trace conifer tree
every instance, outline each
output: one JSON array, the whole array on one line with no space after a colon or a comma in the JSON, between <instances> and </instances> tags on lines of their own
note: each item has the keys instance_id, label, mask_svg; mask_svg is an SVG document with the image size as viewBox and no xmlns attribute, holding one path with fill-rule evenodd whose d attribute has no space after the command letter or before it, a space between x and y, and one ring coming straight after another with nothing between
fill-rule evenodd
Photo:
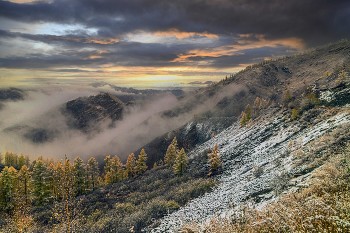
<instances>
[{"instance_id":1,"label":"conifer tree","mask_svg":"<svg viewBox=\"0 0 350 233\"><path fill-rule=\"evenodd\" d=\"M178 153L178 145L176 137L174 137L171 144L168 146L164 160L164 161L168 166L172 167L176 158L176 154Z\"/></svg>"},{"instance_id":2,"label":"conifer tree","mask_svg":"<svg viewBox=\"0 0 350 233\"><path fill-rule=\"evenodd\" d=\"M208 158L209 166L210 167L208 175L210 176L216 174L221 167L222 164L221 161L219 153L218 145L216 143L214 147L211 152L211 153L208 154Z\"/></svg>"},{"instance_id":3,"label":"conifer tree","mask_svg":"<svg viewBox=\"0 0 350 233\"><path fill-rule=\"evenodd\" d=\"M187 167L188 163L188 158L186 153L185 152L184 148L182 148L177 154L173 167L173 170L176 175L182 175L185 171Z\"/></svg>"},{"instance_id":4,"label":"conifer tree","mask_svg":"<svg viewBox=\"0 0 350 233\"><path fill-rule=\"evenodd\" d=\"M113 175L111 171L107 171L105 174L104 179L104 183L108 185L108 184L112 184L113 182Z\"/></svg>"},{"instance_id":5,"label":"conifer tree","mask_svg":"<svg viewBox=\"0 0 350 233\"><path fill-rule=\"evenodd\" d=\"M241 126L245 126L247 123L248 122L246 113L244 112L242 112L240 120L240 124Z\"/></svg>"},{"instance_id":6,"label":"conifer tree","mask_svg":"<svg viewBox=\"0 0 350 233\"><path fill-rule=\"evenodd\" d=\"M74 179L74 184L75 194L77 195L81 195L85 193L86 185L86 173L85 166L83 160L79 157L77 157L74 161L73 169Z\"/></svg>"},{"instance_id":7,"label":"conifer tree","mask_svg":"<svg viewBox=\"0 0 350 233\"><path fill-rule=\"evenodd\" d=\"M33 169L32 175L33 191L34 199L36 204L40 205L47 202L50 196L49 181L47 165L40 159L36 160Z\"/></svg>"},{"instance_id":8,"label":"conifer tree","mask_svg":"<svg viewBox=\"0 0 350 233\"><path fill-rule=\"evenodd\" d=\"M113 183L112 165L112 160L110 155L107 155L104 160L104 180L106 184L110 184Z\"/></svg>"},{"instance_id":9,"label":"conifer tree","mask_svg":"<svg viewBox=\"0 0 350 233\"><path fill-rule=\"evenodd\" d=\"M246 113L247 121L251 120L252 116L252 110L250 105L249 103L246 107L244 112Z\"/></svg>"},{"instance_id":10,"label":"conifer tree","mask_svg":"<svg viewBox=\"0 0 350 233\"><path fill-rule=\"evenodd\" d=\"M62 199L63 188L62 184L64 176L64 167L62 163L63 162L58 162L55 164L54 171L54 180L55 184L54 197L55 200L58 200Z\"/></svg>"},{"instance_id":11,"label":"conifer tree","mask_svg":"<svg viewBox=\"0 0 350 233\"><path fill-rule=\"evenodd\" d=\"M107 155L104 160L104 173L107 174L105 173L110 172L112 163L112 160L110 155Z\"/></svg>"},{"instance_id":12,"label":"conifer tree","mask_svg":"<svg viewBox=\"0 0 350 233\"><path fill-rule=\"evenodd\" d=\"M26 155L25 157L22 153L18 158L18 167L20 170L23 165L27 165L28 167L27 160Z\"/></svg>"},{"instance_id":13,"label":"conifer tree","mask_svg":"<svg viewBox=\"0 0 350 233\"><path fill-rule=\"evenodd\" d=\"M66 232L71 232L73 218L74 218L75 207L74 196L74 177L73 179L74 170L72 165L69 160L70 159L65 158L62 169L63 171L61 184L62 186L62 199L63 207L61 212L63 221L66 226Z\"/></svg>"},{"instance_id":14,"label":"conifer tree","mask_svg":"<svg viewBox=\"0 0 350 233\"><path fill-rule=\"evenodd\" d=\"M282 102L285 107L289 105L288 104L293 100L293 98L289 90L287 89L283 94L282 98Z\"/></svg>"},{"instance_id":15,"label":"conifer tree","mask_svg":"<svg viewBox=\"0 0 350 233\"><path fill-rule=\"evenodd\" d=\"M136 173L136 161L134 153L132 153L128 156L126 164L126 171L127 177L133 177Z\"/></svg>"},{"instance_id":16,"label":"conifer tree","mask_svg":"<svg viewBox=\"0 0 350 233\"><path fill-rule=\"evenodd\" d=\"M88 183L89 189L94 190L97 186L99 175L99 169L97 160L93 157L91 157L88 161L87 165Z\"/></svg>"},{"instance_id":17,"label":"conifer tree","mask_svg":"<svg viewBox=\"0 0 350 233\"><path fill-rule=\"evenodd\" d=\"M4 159L4 163L5 165L11 167L9 166L18 167L18 155L14 153L10 152L6 151L8 152L5 152Z\"/></svg>"},{"instance_id":18,"label":"conifer tree","mask_svg":"<svg viewBox=\"0 0 350 233\"><path fill-rule=\"evenodd\" d=\"M124 178L123 165L119 157L118 156L114 156L112 160L112 170L111 168L112 176L112 183L120 181Z\"/></svg>"},{"instance_id":19,"label":"conifer tree","mask_svg":"<svg viewBox=\"0 0 350 233\"><path fill-rule=\"evenodd\" d=\"M144 173L147 169L148 168L146 163L147 159L147 155L144 149L143 147L141 151L136 162L136 174L139 174L137 175Z\"/></svg>"},{"instance_id":20,"label":"conifer tree","mask_svg":"<svg viewBox=\"0 0 350 233\"><path fill-rule=\"evenodd\" d=\"M1 209L6 210L4 211L10 212L14 209L15 205L15 198L17 186L17 171L14 167L10 166L12 167L5 166L0 175L0 205Z\"/></svg>"},{"instance_id":21,"label":"conifer tree","mask_svg":"<svg viewBox=\"0 0 350 233\"><path fill-rule=\"evenodd\" d=\"M24 201L24 202L27 206L29 204L30 184L31 175L29 170L27 166L25 165L23 165L20 170L18 174L18 194L20 199Z\"/></svg>"},{"instance_id":22,"label":"conifer tree","mask_svg":"<svg viewBox=\"0 0 350 233\"><path fill-rule=\"evenodd\" d=\"M249 104L248 104L243 112L242 112L240 120L240 125L243 126L244 126L251 120L252 116L252 110Z\"/></svg>"},{"instance_id":23,"label":"conifer tree","mask_svg":"<svg viewBox=\"0 0 350 233\"><path fill-rule=\"evenodd\" d=\"M31 173L26 165L23 165L18 173L18 183L15 200L16 199L15 207L12 214L11 218L15 223L17 232L31 232L31 228L34 224L34 220L30 213L31 206L30 195L31 191L30 186Z\"/></svg>"},{"instance_id":24,"label":"conifer tree","mask_svg":"<svg viewBox=\"0 0 350 233\"><path fill-rule=\"evenodd\" d=\"M47 176L48 188L50 193L50 197L52 198L56 198L57 194L57 187L60 185L56 183L55 176L55 166L53 162L50 162L48 166L47 167Z\"/></svg>"}]
</instances>

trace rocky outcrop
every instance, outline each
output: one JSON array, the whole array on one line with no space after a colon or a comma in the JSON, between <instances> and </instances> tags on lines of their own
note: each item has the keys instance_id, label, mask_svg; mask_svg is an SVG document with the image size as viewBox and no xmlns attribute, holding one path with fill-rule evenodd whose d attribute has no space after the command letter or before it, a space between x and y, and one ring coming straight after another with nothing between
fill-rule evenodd
<instances>
[{"instance_id":1,"label":"rocky outcrop","mask_svg":"<svg viewBox=\"0 0 350 233\"><path fill-rule=\"evenodd\" d=\"M82 97L67 102L63 110L66 114L67 113L70 117L68 124L72 127L84 131L88 131L98 129L98 124L106 120L110 120L112 124L114 121L121 120L123 115L124 105L118 98L110 94L106 93L102 93L96 96Z\"/></svg>"},{"instance_id":2,"label":"rocky outcrop","mask_svg":"<svg viewBox=\"0 0 350 233\"><path fill-rule=\"evenodd\" d=\"M0 89L0 102L3 101L12 101L23 100L24 98L24 94L22 90L15 88L11 88L7 89Z\"/></svg>"}]
</instances>

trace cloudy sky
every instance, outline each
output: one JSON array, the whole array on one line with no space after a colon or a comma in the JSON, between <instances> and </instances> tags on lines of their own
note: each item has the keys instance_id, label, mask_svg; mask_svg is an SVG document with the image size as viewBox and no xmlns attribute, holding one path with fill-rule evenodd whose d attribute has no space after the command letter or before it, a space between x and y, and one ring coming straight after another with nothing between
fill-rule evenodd
<instances>
[{"instance_id":1,"label":"cloudy sky","mask_svg":"<svg viewBox=\"0 0 350 233\"><path fill-rule=\"evenodd\" d=\"M0 86L20 85L44 82L78 82L82 80L105 80L119 85L136 86L158 86L177 85L197 81L220 79L229 73L236 72L249 64L273 57L291 54L307 48L350 37L350 0L344 0L212 0L46 0L38 1L22 0L0 1Z\"/></svg>"}]
</instances>

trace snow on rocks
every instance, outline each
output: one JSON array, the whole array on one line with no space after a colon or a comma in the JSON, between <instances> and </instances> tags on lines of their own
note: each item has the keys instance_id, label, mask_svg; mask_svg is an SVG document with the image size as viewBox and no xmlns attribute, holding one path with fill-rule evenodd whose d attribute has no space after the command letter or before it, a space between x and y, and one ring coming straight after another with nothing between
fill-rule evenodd
<instances>
[{"instance_id":1,"label":"snow on rocks","mask_svg":"<svg viewBox=\"0 0 350 233\"><path fill-rule=\"evenodd\" d=\"M287 115L276 110L260 119L255 120L253 124L248 127L241 127L236 123L208 141L196 147L196 148L188 154L192 158L201 153L215 144L219 145L223 166L224 172L219 178L219 184L213 191L191 201L177 211L164 217L161 221L160 225L149 231L154 233L163 232L177 232L184 224L193 223L202 224L214 217L224 217L234 214L233 207L253 200L259 202L259 206L263 206L265 203L270 202L274 195L272 182L279 175L286 172L291 172L291 164L293 161L289 152L298 148L292 145L287 145L292 141L298 141L300 147L304 146L316 138L321 136L327 132L350 122L350 116L349 112L345 112L316 123L308 127L302 127L295 121L290 121ZM296 189L305 185L303 182L308 179L308 173L289 181L295 185L291 189ZM259 176L254 174L254 168L261 168L262 172Z\"/></svg>"}]
</instances>

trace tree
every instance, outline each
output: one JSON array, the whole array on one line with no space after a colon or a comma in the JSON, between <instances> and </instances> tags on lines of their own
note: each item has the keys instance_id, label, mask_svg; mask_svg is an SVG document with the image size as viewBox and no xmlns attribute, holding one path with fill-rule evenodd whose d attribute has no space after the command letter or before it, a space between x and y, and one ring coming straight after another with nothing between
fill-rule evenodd
<instances>
[{"instance_id":1,"label":"tree","mask_svg":"<svg viewBox=\"0 0 350 233\"><path fill-rule=\"evenodd\" d=\"M18 155L14 153L10 152L6 151L8 152L5 152L4 159L4 165L9 166L18 167Z\"/></svg>"},{"instance_id":2,"label":"tree","mask_svg":"<svg viewBox=\"0 0 350 233\"><path fill-rule=\"evenodd\" d=\"M143 147L141 151L136 162L136 174L139 174L137 175L144 173L147 169L148 168L146 163L147 159L147 155L144 149Z\"/></svg>"},{"instance_id":3,"label":"tree","mask_svg":"<svg viewBox=\"0 0 350 233\"><path fill-rule=\"evenodd\" d=\"M124 176L123 167L123 165L120 159L117 155L115 155L112 160L112 166L111 173L112 171L113 182L117 182L123 180Z\"/></svg>"},{"instance_id":4,"label":"tree","mask_svg":"<svg viewBox=\"0 0 350 233\"><path fill-rule=\"evenodd\" d=\"M83 160L79 157L77 157L74 161L73 169L74 179L74 184L75 194L77 195L81 195L85 193L86 185L86 173L85 166Z\"/></svg>"},{"instance_id":5,"label":"tree","mask_svg":"<svg viewBox=\"0 0 350 233\"><path fill-rule=\"evenodd\" d=\"M25 165L23 165L20 170L18 174L18 194L20 199L24 201L24 202L27 206L29 203L30 184L31 175L29 170L27 166Z\"/></svg>"},{"instance_id":6,"label":"tree","mask_svg":"<svg viewBox=\"0 0 350 233\"><path fill-rule=\"evenodd\" d=\"M119 157L118 156L114 156L112 159L110 155L109 155L105 158L104 162L105 161L104 171L105 175L104 177L105 179L105 183L108 184L114 183L123 179L124 178L123 169L123 165L121 162Z\"/></svg>"},{"instance_id":7,"label":"tree","mask_svg":"<svg viewBox=\"0 0 350 233\"><path fill-rule=\"evenodd\" d=\"M74 173L74 169L69 159L65 158L62 168L62 176L61 183L62 189L61 190L62 197L62 201L60 204L56 205L55 210L56 212L54 216L60 221L63 226L64 224L64 231L67 232L73 232L72 228L74 224L73 222L75 217L76 211L76 207L77 203L75 202L74 187L74 179L73 177Z\"/></svg>"},{"instance_id":8,"label":"tree","mask_svg":"<svg viewBox=\"0 0 350 233\"><path fill-rule=\"evenodd\" d=\"M174 137L171 144L168 146L164 160L164 161L168 166L172 167L174 164L175 159L178 152L178 145L176 137Z\"/></svg>"},{"instance_id":9,"label":"tree","mask_svg":"<svg viewBox=\"0 0 350 233\"><path fill-rule=\"evenodd\" d=\"M23 165L27 165L28 167L27 160L26 155L25 157L22 153L18 158L18 168L20 169Z\"/></svg>"},{"instance_id":10,"label":"tree","mask_svg":"<svg viewBox=\"0 0 350 233\"><path fill-rule=\"evenodd\" d=\"M221 161L219 153L218 145L216 143L214 147L211 152L211 153L208 154L209 170L208 176L209 174L209 176L213 175L217 173L221 167L222 164Z\"/></svg>"},{"instance_id":11,"label":"tree","mask_svg":"<svg viewBox=\"0 0 350 233\"><path fill-rule=\"evenodd\" d=\"M243 112L242 112L240 120L240 125L243 126L244 126L251 120L252 116L252 110L249 104L248 104Z\"/></svg>"},{"instance_id":12,"label":"tree","mask_svg":"<svg viewBox=\"0 0 350 233\"><path fill-rule=\"evenodd\" d=\"M136 161L134 153L132 153L128 156L126 164L126 171L127 177L133 177L136 173Z\"/></svg>"},{"instance_id":13,"label":"tree","mask_svg":"<svg viewBox=\"0 0 350 233\"><path fill-rule=\"evenodd\" d=\"M244 112L246 113L247 121L251 120L252 116L252 110L250 105L249 103L246 107Z\"/></svg>"},{"instance_id":14,"label":"tree","mask_svg":"<svg viewBox=\"0 0 350 233\"><path fill-rule=\"evenodd\" d=\"M40 159L36 160L34 165L32 174L33 190L34 199L36 204L41 205L48 202L50 195L50 188L47 165Z\"/></svg>"},{"instance_id":15,"label":"tree","mask_svg":"<svg viewBox=\"0 0 350 233\"><path fill-rule=\"evenodd\" d=\"M112 160L110 155L107 155L104 160L104 180L106 184L111 184L113 182L112 173L111 168L112 170Z\"/></svg>"},{"instance_id":16,"label":"tree","mask_svg":"<svg viewBox=\"0 0 350 233\"><path fill-rule=\"evenodd\" d=\"M53 195L55 200L61 200L62 198L63 188L62 184L64 177L64 164L63 166L62 162L57 162L54 167L53 175L54 185Z\"/></svg>"},{"instance_id":17,"label":"tree","mask_svg":"<svg viewBox=\"0 0 350 233\"><path fill-rule=\"evenodd\" d=\"M15 207L12 214L11 218L13 221L15 226L16 232L32 232L33 227L35 223L33 218L30 213L31 207L30 195L31 191L31 173L27 166L23 165L18 173L18 182L16 194L16 200Z\"/></svg>"},{"instance_id":18,"label":"tree","mask_svg":"<svg viewBox=\"0 0 350 233\"><path fill-rule=\"evenodd\" d=\"M288 89L283 93L282 100L282 102L285 107L288 106L289 103L293 101L293 97Z\"/></svg>"},{"instance_id":19,"label":"tree","mask_svg":"<svg viewBox=\"0 0 350 233\"><path fill-rule=\"evenodd\" d=\"M0 175L0 203L1 209L6 210L4 211L10 212L14 209L15 205L15 198L17 186L17 171L14 167L10 166L12 167L5 166Z\"/></svg>"},{"instance_id":20,"label":"tree","mask_svg":"<svg viewBox=\"0 0 350 233\"><path fill-rule=\"evenodd\" d=\"M110 171L111 170L111 166L112 160L110 155L107 155L104 160L104 173L106 173Z\"/></svg>"},{"instance_id":21,"label":"tree","mask_svg":"<svg viewBox=\"0 0 350 233\"><path fill-rule=\"evenodd\" d=\"M56 178L58 177L55 175L56 171L56 167L54 163L55 162L50 162L48 166L47 167L47 178L48 188L50 193L50 197L56 199L57 197L57 190L60 185L59 182L58 184Z\"/></svg>"},{"instance_id":22,"label":"tree","mask_svg":"<svg viewBox=\"0 0 350 233\"><path fill-rule=\"evenodd\" d=\"M244 111L241 113L240 124L242 127L246 125L247 123L248 122L246 113Z\"/></svg>"},{"instance_id":23,"label":"tree","mask_svg":"<svg viewBox=\"0 0 350 233\"><path fill-rule=\"evenodd\" d=\"M184 148L182 148L177 155L173 166L173 170L176 175L182 175L185 171L187 167L188 163L188 158L186 153L185 152Z\"/></svg>"},{"instance_id":24,"label":"tree","mask_svg":"<svg viewBox=\"0 0 350 233\"><path fill-rule=\"evenodd\" d=\"M299 116L299 110L295 108L294 107L291 111L291 120L296 120Z\"/></svg>"},{"instance_id":25,"label":"tree","mask_svg":"<svg viewBox=\"0 0 350 233\"><path fill-rule=\"evenodd\" d=\"M96 187L98 182L99 174L98 162L97 161L94 157L91 157L88 161L87 165L88 183L88 188L92 190L94 190Z\"/></svg>"}]
</instances>

